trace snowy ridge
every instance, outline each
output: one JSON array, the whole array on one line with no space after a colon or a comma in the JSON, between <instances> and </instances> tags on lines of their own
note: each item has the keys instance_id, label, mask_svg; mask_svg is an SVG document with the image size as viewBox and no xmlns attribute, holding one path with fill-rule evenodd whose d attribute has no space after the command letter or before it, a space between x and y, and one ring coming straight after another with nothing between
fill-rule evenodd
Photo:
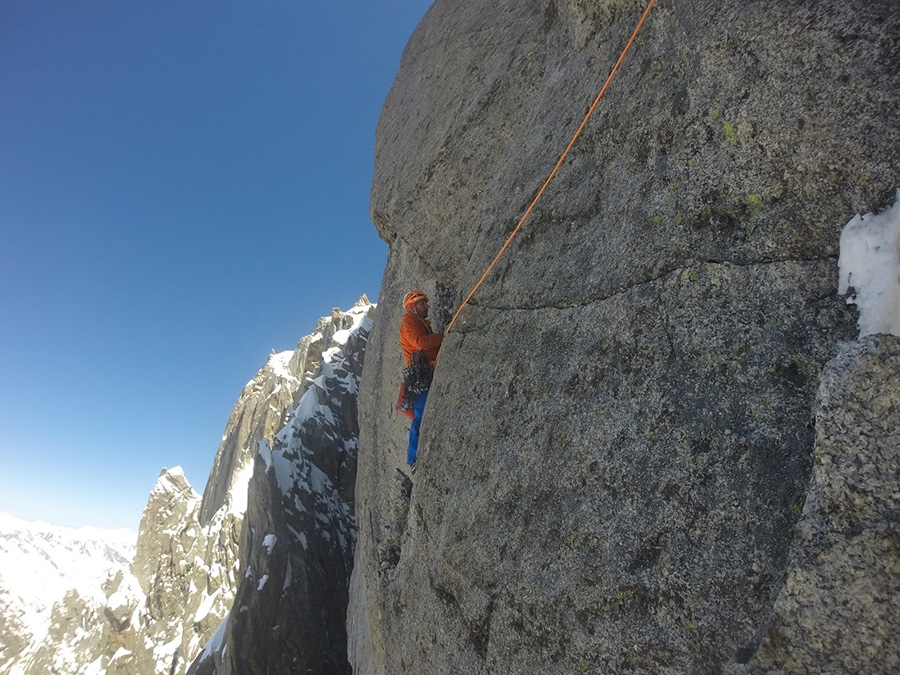
<instances>
[{"instance_id":1,"label":"snowy ridge","mask_svg":"<svg viewBox=\"0 0 900 675\"><path fill-rule=\"evenodd\" d=\"M372 328L372 319L360 308L355 308L346 314L354 319L350 328L336 331L330 340L335 344L324 351L320 374L316 377L293 410L288 424L276 434L276 445L281 450L272 453L271 462L278 485L285 499L299 513L315 513L316 532L326 540L336 537L341 547L355 546L356 535L353 506L342 499L340 491L315 460L323 441L336 449L342 462L355 459L358 448L358 432L354 425L347 426L341 416L348 399L355 399L359 386L359 369L354 362L356 355L345 347L351 339L366 341ZM309 539L297 537L305 548Z\"/></svg>"},{"instance_id":2,"label":"snowy ridge","mask_svg":"<svg viewBox=\"0 0 900 675\"><path fill-rule=\"evenodd\" d=\"M248 667L247 640L270 655L273 651L309 655L302 658L323 659L332 657L320 654L325 645L306 642L285 647L281 629L266 622L274 615L281 621L293 620L311 624L306 629L289 631L309 641L311 635L338 641L345 621L346 603L335 590L347 585L356 541L355 508L353 499L358 445L357 397L365 349L373 324L374 306L364 297L347 312L334 309L331 316L321 319L312 334L302 339L288 361L287 355L271 355L267 368L277 372L277 363L284 364L301 382L294 401L283 410L282 423L273 434L256 436L255 451L247 460L259 455L266 470L249 481L249 506L244 523L243 568L228 620L196 655L189 674L215 673L220 665L230 672L242 672ZM291 662L284 667L303 670L301 662ZM267 515L282 510L274 525ZM253 512L263 519L264 525L254 520ZM321 594L328 596L328 610Z\"/></svg>"},{"instance_id":3,"label":"snowy ridge","mask_svg":"<svg viewBox=\"0 0 900 675\"><path fill-rule=\"evenodd\" d=\"M294 354L294 349L277 353L272 353L264 367L245 385L245 388L261 382L273 375L277 378L285 380L289 383L298 383L299 380L289 367Z\"/></svg>"}]
</instances>

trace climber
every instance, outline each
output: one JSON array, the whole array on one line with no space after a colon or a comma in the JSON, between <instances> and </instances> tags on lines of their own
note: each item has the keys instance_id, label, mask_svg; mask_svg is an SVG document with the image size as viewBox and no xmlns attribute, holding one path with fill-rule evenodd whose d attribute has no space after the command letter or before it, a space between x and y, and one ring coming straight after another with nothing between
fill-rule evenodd
<instances>
[{"instance_id":1,"label":"climber","mask_svg":"<svg viewBox=\"0 0 900 675\"><path fill-rule=\"evenodd\" d=\"M407 367L404 371L404 380L398 408L412 419L410 430L407 458L407 464L413 468L416 460L420 426L439 349L444 335L432 331L428 318L429 304L428 297L420 291L412 291L406 295L403 304L406 311L401 321L400 332L400 344Z\"/></svg>"}]
</instances>

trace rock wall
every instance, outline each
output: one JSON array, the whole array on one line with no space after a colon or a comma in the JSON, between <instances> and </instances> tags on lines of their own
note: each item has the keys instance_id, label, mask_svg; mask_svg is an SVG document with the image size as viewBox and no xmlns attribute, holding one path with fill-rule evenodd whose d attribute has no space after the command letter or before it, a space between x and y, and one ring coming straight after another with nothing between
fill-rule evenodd
<instances>
[{"instance_id":1,"label":"rock wall","mask_svg":"<svg viewBox=\"0 0 900 675\"><path fill-rule=\"evenodd\" d=\"M774 612L761 647L743 672L751 673L805 672L811 664L836 673L900 672L900 595L897 591L900 578L900 422L900 337L881 335L844 346L822 374L817 412L813 480L798 527L786 582L774 605Z\"/></svg>"},{"instance_id":2,"label":"rock wall","mask_svg":"<svg viewBox=\"0 0 900 675\"><path fill-rule=\"evenodd\" d=\"M855 212L882 210L900 184L900 129L892 122L900 109L900 7L890 0L764 3L660 0L595 115L537 210L445 340L425 416L418 472L411 482L403 476L407 421L393 411L402 365L397 338L402 296L415 287L429 293L438 329L479 278L552 168L622 49L645 4L631 0L435 1L407 46L378 127L371 218L390 248L361 396L361 450L357 490L360 531L350 604L351 661L356 673L442 673L715 672L744 668L825 669L853 625L850 612L803 652L805 620L791 604L807 545L793 537L810 492L816 437L815 398L823 368L854 335L855 316L836 292L840 230ZM896 549L885 544L886 571L864 570L896 588ZM897 416L884 422L896 436Z\"/></svg>"}]
</instances>

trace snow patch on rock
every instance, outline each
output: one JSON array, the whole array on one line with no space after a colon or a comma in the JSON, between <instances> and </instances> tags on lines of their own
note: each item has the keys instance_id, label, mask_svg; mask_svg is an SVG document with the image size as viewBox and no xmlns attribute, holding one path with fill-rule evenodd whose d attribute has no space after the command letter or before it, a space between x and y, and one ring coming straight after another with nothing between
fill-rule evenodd
<instances>
[{"instance_id":1,"label":"snow patch on rock","mask_svg":"<svg viewBox=\"0 0 900 675\"><path fill-rule=\"evenodd\" d=\"M880 214L857 214L843 229L840 241L839 276L839 293L843 295L853 290L846 303L858 305L860 337L882 333L900 336L900 189L898 189L895 204Z\"/></svg>"}]
</instances>

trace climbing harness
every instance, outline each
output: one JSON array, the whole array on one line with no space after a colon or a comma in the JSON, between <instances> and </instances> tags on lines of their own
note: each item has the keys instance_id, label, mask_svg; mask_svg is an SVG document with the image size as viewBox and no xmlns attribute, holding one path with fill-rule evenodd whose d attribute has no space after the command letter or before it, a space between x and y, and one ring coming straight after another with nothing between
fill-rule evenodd
<instances>
[{"instance_id":1,"label":"climbing harness","mask_svg":"<svg viewBox=\"0 0 900 675\"><path fill-rule=\"evenodd\" d=\"M479 288L516 235L555 176L576 141L582 132L604 94L629 49L639 33L656 0L650 0L634 31L611 71L606 81L571 140L541 188L502 247L474 287L459 307L447 327L445 334L449 333L460 314Z\"/></svg>"},{"instance_id":2,"label":"climbing harness","mask_svg":"<svg viewBox=\"0 0 900 675\"><path fill-rule=\"evenodd\" d=\"M433 367L428 359L422 351L413 352L409 365L404 370L404 379L403 383L405 396L405 401L411 409L416 396L421 393L429 390L433 377Z\"/></svg>"}]
</instances>

